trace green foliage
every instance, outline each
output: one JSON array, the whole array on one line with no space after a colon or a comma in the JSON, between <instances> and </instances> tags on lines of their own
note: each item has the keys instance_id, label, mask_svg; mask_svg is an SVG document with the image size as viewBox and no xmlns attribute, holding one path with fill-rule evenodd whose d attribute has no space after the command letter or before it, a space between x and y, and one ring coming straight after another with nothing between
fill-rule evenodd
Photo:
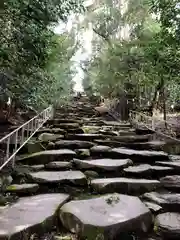
<instances>
[{"instance_id":1,"label":"green foliage","mask_svg":"<svg viewBox=\"0 0 180 240\"><path fill-rule=\"evenodd\" d=\"M66 21L68 17L73 11L78 12L83 9L81 1L71 0L54 0L50 1L42 0L6 0L0 7L1 14L0 23L1 32L0 33L0 72L5 76L4 81L4 86L1 85L1 89L7 88L5 91L0 94L12 97L13 101L18 102L22 105L40 108L46 106L63 93L68 92L71 87L69 73L70 75L70 64L69 62L75 50L74 42L70 41L71 37L64 34L56 37L52 29L61 20Z\"/></svg>"},{"instance_id":2,"label":"green foliage","mask_svg":"<svg viewBox=\"0 0 180 240\"><path fill-rule=\"evenodd\" d=\"M118 19L119 25L117 26L112 24L114 32L118 33L120 29L129 27L129 37L124 39L122 37L116 38L111 38L112 32L108 31L109 35L104 31L106 33L105 41L109 37L109 41L106 41L102 44L98 54L95 54L87 67L89 73L86 78L93 91L105 97L110 98L118 97L123 94L130 96L136 100L138 106L153 101L158 90L161 95L161 91L166 91L169 103L173 102L180 97L179 87L180 85L179 77L180 73L180 50L179 46L180 20L180 7L178 7L178 1L174 0L129 0L127 8L121 17L121 22L116 16L115 11L111 13L111 23L113 23L113 18ZM104 26L105 22L102 18L94 18L93 25L93 29L99 26ZM106 8L117 8L117 6L109 6L107 3ZM104 29L99 27L97 33ZM98 39L97 41L93 44L98 44Z\"/></svg>"}]
</instances>

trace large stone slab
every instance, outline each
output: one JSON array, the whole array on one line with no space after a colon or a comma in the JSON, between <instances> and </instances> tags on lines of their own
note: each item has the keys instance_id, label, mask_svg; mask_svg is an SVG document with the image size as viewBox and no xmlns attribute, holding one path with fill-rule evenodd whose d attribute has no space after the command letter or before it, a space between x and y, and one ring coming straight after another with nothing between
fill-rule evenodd
<instances>
[{"instance_id":1,"label":"large stone slab","mask_svg":"<svg viewBox=\"0 0 180 240\"><path fill-rule=\"evenodd\" d=\"M180 213L167 212L158 215L155 220L155 224L156 232L164 239L168 239L175 240L175 239L179 240L180 236Z\"/></svg>"},{"instance_id":2,"label":"large stone slab","mask_svg":"<svg viewBox=\"0 0 180 240\"><path fill-rule=\"evenodd\" d=\"M67 136L66 137L67 139L76 140L91 141L93 141L95 139L105 139L106 137L105 135L101 134L97 134L93 133L95 134L87 133L83 133L81 134L70 134Z\"/></svg>"},{"instance_id":3,"label":"large stone slab","mask_svg":"<svg viewBox=\"0 0 180 240\"><path fill-rule=\"evenodd\" d=\"M131 126L131 124L129 123L124 123L116 121L103 121L104 126L105 125L112 126L117 126L123 128L130 128Z\"/></svg>"},{"instance_id":4,"label":"large stone slab","mask_svg":"<svg viewBox=\"0 0 180 240\"><path fill-rule=\"evenodd\" d=\"M97 145L99 146L95 146L90 149L91 155L96 156L106 156L108 152L112 150L111 149L109 146Z\"/></svg>"},{"instance_id":5,"label":"large stone slab","mask_svg":"<svg viewBox=\"0 0 180 240\"><path fill-rule=\"evenodd\" d=\"M110 194L99 197L91 199L86 200L72 201L64 205L60 210L60 218L64 226L68 229L73 233L75 233L82 238L91 239L105 239L107 240L120 239L120 233L124 232L128 232L137 231L146 232L150 227L152 220L151 214L147 207L141 202L139 198L125 195L117 194Z\"/></svg>"},{"instance_id":6,"label":"large stone slab","mask_svg":"<svg viewBox=\"0 0 180 240\"><path fill-rule=\"evenodd\" d=\"M116 192L120 193L133 194L138 194L146 192L152 191L160 186L160 182L156 180L141 179L127 178L103 178L101 179L96 179L91 181L92 188L98 192L109 193Z\"/></svg>"},{"instance_id":7,"label":"large stone slab","mask_svg":"<svg viewBox=\"0 0 180 240\"><path fill-rule=\"evenodd\" d=\"M180 161L161 161L163 162L159 161L156 161L155 163L162 166L166 166L174 168L177 172L180 172Z\"/></svg>"},{"instance_id":8,"label":"large stone slab","mask_svg":"<svg viewBox=\"0 0 180 240\"><path fill-rule=\"evenodd\" d=\"M139 164L141 165L133 166L129 166L129 167L124 169L125 174L131 176L141 177L142 179L143 175L145 177L156 176L158 177L165 176L170 173L173 173L174 169L170 167L160 166L154 166L147 164Z\"/></svg>"},{"instance_id":9,"label":"large stone slab","mask_svg":"<svg viewBox=\"0 0 180 240\"><path fill-rule=\"evenodd\" d=\"M132 135L134 134L127 136L113 136L112 139L116 141L130 143L141 142L145 142L149 140L151 136L152 135Z\"/></svg>"},{"instance_id":10,"label":"large stone slab","mask_svg":"<svg viewBox=\"0 0 180 240\"><path fill-rule=\"evenodd\" d=\"M167 176L160 179L160 181L163 186L164 187L170 190L174 190L179 192L180 188L180 175L173 175L171 176Z\"/></svg>"},{"instance_id":11,"label":"large stone slab","mask_svg":"<svg viewBox=\"0 0 180 240\"><path fill-rule=\"evenodd\" d=\"M180 194L175 193L171 194L172 193L165 193L151 192L149 193L145 193L142 197L147 200L150 201L154 202L163 207L163 209L171 211L180 211Z\"/></svg>"},{"instance_id":12,"label":"large stone slab","mask_svg":"<svg viewBox=\"0 0 180 240\"><path fill-rule=\"evenodd\" d=\"M0 209L0 239L3 240L12 239L10 240L23 239L30 239L30 236L36 232L42 232L50 230L53 228L55 223L57 210L69 199L69 195L63 194L42 194L44 195L39 195L31 197L20 198L17 202L3 209Z\"/></svg>"},{"instance_id":13,"label":"large stone slab","mask_svg":"<svg viewBox=\"0 0 180 240\"><path fill-rule=\"evenodd\" d=\"M33 172L28 174L28 175L31 180L32 181L36 183L70 183L78 185L85 185L87 182L85 175L82 172L78 171L58 171L60 172L54 171L42 171L40 172Z\"/></svg>"},{"instance_id":14,"label":"large stone slab","mask_svg":"<svg viewBox=\"0 0 180 240\"><path fill-rule=\"evenodd\" d=\"M140 150L136 150L125 148L113 148L111 152L112 156L117 157L117 158L122 157L129 158L138 162L154 162L158 160L161 161L169 160L168 154L164 152L160 151L156 151Z\"/></svg>"},{"instance_id":15,"label":"large stone slab","mask_svg":"<svg viewBox=\"0 0 180 240\"><path fill-rule=\"evenodd\" d=\"M40 128L37 133L38 134L47 133L60 134L64 134L65 132L65 130L60 128Z\"/></svg>"},{"instance_id":16,"label":"large stone slab","mask_svg":"<svg viewBox=\"0 0 180 240\"><path fill-rule=\"evenodd\" d=\"M72 129L79 128L80 125L77 123L57 123L53 124L55 127L56 128L66 129L67 130Z\"/></svg>"},{"instance_id":17,"label":"large stone slab","mask_svg":"<svg viewBox=\"0 0 180 240\"><path fill-rule=\"evenodd\" d=\"M43 142L58 141L56 140L60 139L64 138L64 135L57 134L47 133L43 132L45 133L43 133L38 136L38 140Z\"/></svg>"},{"instance_id":18,"label":"large stone slab","mask_svg":"<svg viewBox=\"0 0 180 240\"><path fill-rule=\"evenodd\" d=\"M74 159L72 158L76 156L76 153L74 151L67 149L62 149L58 150L51 150L43 151L29 155L25 157L18 160L18 162L23 163L21 164L35 165L42 164L46 164L53 161L60 161Z\"/></svg>"},{"instance_id":19,"label":"large stone slab","mask_svg":"<svg viewBox=\"0 0 180 240\"><path fill-rule=\"evenodd\" d=\"M112 171L118 171L123 169L123 168L133 164L133 162L129 159L121 159L117 160L113 159L99 159L88 161L89 160L84 160L74 159L73 161L75 164L77 168L82 169L93 169L99 171L97 170Z\"/></svg>"},{"instance_id":20,"label":"large stone slab","mask_svg":"<svg viewBox=\"0 0 180 240\"><path fill-rule=\"evenodd\" d=\"M74 140L61 140L56 142L55 143L55 147L57 148L61 148L76 149L81 148L79 149L83 148L82 149L90 148L94 146L94 143L86 141Z\"/></svg>"},{"instance_id":21,"label":"large stone slab","mask_svg":"<svg viewBox=\"0 0 180 240\"><path fill-rule=\"evenodd\" d=\"M57 162L51 162L45 165L45 169L52 170L59 170L68 169L72 168L72 163L70 162L64 162L66 161L60 162L61 161Z\"/></svg>"},{"instance_id":22,"label":"large stone slab","mask_svg":"<svg viewBox=\"0 0 180 240\"><path fill-rule=\"evenodd\" d=\"M17 193L26 194L38 192L36 191L39 189L39 185L37 184L29 184L25 183L27 184L15 184L11 185L6 188L6 192L16 193L19 194Z\"/></svg>"}]
</instances>

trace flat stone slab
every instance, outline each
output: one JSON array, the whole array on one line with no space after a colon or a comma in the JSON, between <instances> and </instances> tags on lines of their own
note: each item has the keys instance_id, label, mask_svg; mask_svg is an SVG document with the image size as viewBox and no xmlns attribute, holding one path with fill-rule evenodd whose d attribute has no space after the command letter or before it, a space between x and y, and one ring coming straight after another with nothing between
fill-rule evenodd
<instances>
[{"instance_id":1,"label":"flat stone slab","mask_svg":"<svg viewBox=\"0 0 180 240\"><path fill-rule=\"evenodd\" d=\"M76 149L90 148L94 146L94 143L86 141L74 140L61 140L56 142L55 143L55 147L57 148L61 148Z\"/></svg>"},{"instance_id":2,"label":"flat stone slab","mask_svg":"<svg viewBox=\"0 0 180 240\"><path fill-rule=\"evenodd\" d=\"M38 183L70 183L80 185L85 185L87 182L85 175L82 172L78 171L58 171L60 172L54 171L43 171L39 172L33 172L28 174L29 177L33 182Z\"/></svg>"},{"instance_id":3,"label":"flat stone slab","mask_svg":"<svg viewBox=\"0 0 180 240\"><path fill-rule=\"evenodd\" d=\"M146 176L150 176L155 174L157 175L164 176L170 173L173 173L173 168L169 167L159 166L152 166L148 164L139 164L141 165L133 166L129 166L129 167L124 169L123 171L128 175L133 175L139 177Z\"/></svg>"},{"instance_id":4,"label":"flat stone slab","mask_svg":"<svg viewBox=\"0 0 180 240\"><path fill-rule=\"evenodd\" d=\"M39 189L39 185L37 184L14 184L12 185L11 185L6 188L6 192L17 193L21 193L25 194L38 192L36 191Z\"/></svg>"},{"instance_id":5,"label":"flat stone slab","mask_svg":"<svg viewBox=\"0 0 180 240\"><path fill-rule=\"evenodd\" d=\"M111 152L111 154L115 157L122 157L129 158L138 162L154 162L158 160L161 161L169 160L168 154L164 152L160 151L156 151L140 150L136 150L125 148L113 148Z\"/></svg>"},{"instance_id":6,"label":"flat stone slab","mask_svg":"<svg viewBox=\"0 0 180 240\"><path fill-rule=\"evenodd\" d=\"M139 198L125 195L117 194L110 194L99 197L91 199L85 200L72 201L64 205L60 210L60 217L61 221L66 228L73 233L75 233L82 238L92 239L96 239L105 236L105 239L111 240L115 239L119 239L117 235L124 231L135 231L139 230L145 233L150 227L152 220L151 214L148 208L141 202Z\"/></svg>"},{"instance_id":7,"label":"flat stone slab","mask_svg":"<svg viewBox=\"0 0 180 240\"><path fill-rule=\"evenodd\" d=\"M45 165L45 169L49 169L52 170L50 169L54 170L52 169L56 170L60 170L70 168L72 168L72 164L70 162L66 162L65 161L61 162L51 162Z\"/></svg>"},{"instance_id":8,"label":"flat stone slab","mask_svg":"<svg viewBox=\"0 0 180 240\"><path fill-rule=\"evenodd\" d=\"M82 169L91 169L98 170L111 171L115 171L122 170L123 168L133 164L133 162L129 159L118 159L120 160L114 159L99 159L88 161L89 160L84 160L74 159L73 161L75 164L77 168Z\"/></svg>"},{"instance_id":9,"label":"flat stone slab","mask_svg":"<svg viewBox=\"0 0 180 240\"><path fill-rule=\"evenodd\" d=\"M38 195L31 197L20 198L17 202L3 209L0 209L0 240L13 239L30 239L31 234L34 234L34 230L37 229L41 232L43 232L47 230L51 230L54 226L55 215L58 209L69 199L69 195L65 194L41 194L43 195Z\"/></svg>"},{"instance_id":10,"label":"flat stone slab","mask_svg":"<svg viewBox=\"0 0 180 240\"><path fill-rule=\"evenodd\" d=\"M67 139L77 140L92 141L95 139L105 139L106 137L105 135L101 134L97 134L93 133L95 134L91 133L93 134L89 133L83 133L85 134L81 133L83 134L79 133L81 134L77 134L71 135L69 134L67 137Z\"/></svg>"},{"instance_id":11,"label":"flat stone slab","mask_svg":"<svg viewBox=\"0 0 180 240\"><path fill-rule=\"evenodd\" d=\"M97 146L95 146L90 149L91 154L95 155L99 154L103 154L104 153L105 154L110 151L111 151L111 147L107 146L99 145Z\"/></svg>"},{"instance_id":12,"label":"flat stone slab","mask_svg":"<svg viewBox=\"0 0 180 240\"><path fill-rule=\"evenodd\" d=\"M162 166L166 166L171 167L178 171L180 171L180 161L171 161L173 162L169 161L161 161L163 162L159 161L156 161L155 163Z\"/></svg>"},{"instance_id":13,"label":"flat stone slab","mask_svg":"<svg viewBox=\"0 0 180 240\"><path fill-rule=\"evenodd\" d=\"M180 190L180 175L173 175L171 176L167 176L160 179L160 181L163 187L164 187L171 190Z\"/></svg>"},{"instance_id":14,"label":"flat stone slab","mask_svg":"<svg viewBox=\"0 0 180 240\"><path fill-rule=\"evenodd\" d=\"M51 150L43 151L29 155L25 157L18 160L20 163L24 164L33 165L42 164L46 164L53 161L58 161L69 160L74 159L72 158L76 156L76 153L74 151L67 149L61 149L57 150Z\"/></svg>"},{"instance_id":15,"label":"flat stone slab","mask_svg":"<svg viewBox=\"0 0 180 240\"><path fill-rule=\"evenodd\" d=\"M49 133L60 134L64 134L65 132L66 131L60 128L40 128L37 133L41 134L42 133Z\"/></svg>"},{"instance_id":16,"label":"flat stone slab","mask_svg":"<svg viewBox=\"0 0 180 240\"><path fill-rule=\"evenodd\" d=\"M144 142L148 141L151 136L152 135L136 135L132 133L132 135L124 136L112 136L112 139L116 141L128 143L131 143Z\"/></svg>"},{"instance_id":17,"label":"flat stone slab","mask_svg":"<svg viewBox=\"0 0 180 240\"><path fill-rule=\"evenodd\" d=\"M94 190L95 190L98 192L108 193L115 192L130 194L141 193L152 191L160 186L160 182L156 180L141 179L127 178L103 178L101 179L96 179L91 181L91 184Z\"/></svg>"},{"instance_id":18,"label":"flat stone slab","mask_svg":"<svg viewBox=\"0 0 180 240\"><path fill-rule=\"evenodd\" d=\"M175 211L179 211L180 207L180 194L174 193L166 193L150 192L151 193L146 193L141 197L146 200L154 202L159 205L162 206L163 209Z\"/></svg>"},{"instance_id":19,"label":"flat stone slab","mask_svg":"<svg viewBox=\"0 0 180 240\"><path fill-rule=\"evenodd\" d=\"M38 136L38 140L43 142L58 141L56 140L60 139L64 138L64 135L57 134L47 133L43 132L45 133L43 133Z\"/></svg>"},{"instance_id":20,"label":"flat stone slab","mask_svg":"<svg viewBox=\"0 0 180 240\"><path fill-rule=\"evenodd\" d=\"M152 213L156 213L156 214L160 212L162 209L162 207L155 203L150 202L146 201L143 201L144 204L150 209Z\"/></svg>"},{"instance_id":21,"label":"flat stone slab","mask_svg":"<svg viewBox=\"0 0 180 240\"><path fill-rule=\"evenodd\" d=\"M131 126L131 124L129 123L123 123L116 121L103 121L104 126L105 125L114 126L118 126L124 128L130 128Z\"/></svg>"},{"instance_id":22,"label":"flat stone slab","mask_svg":"<svg viewBox=\"0 0 180 240\"><path fill-rule=\"evenodd\" d=\"M155 224L157 233L164 239L170 239L175 240L175 239L179 240L180 236L180 213L168 212L166 212L158 215L155 220Z\"/></svg>"},{"instance_id":23,"label":"flat stone slab","mask_svg":"<svg viewBox=\"0 0 180 240\"><path fill-rule=\"evenodd\" d=\"M68 129L72 129L79 128L80 124L79 126L79 123L56 123L54 124L53 124L56 128L60 128L68 130Z\"/></svg>"}]
</instances>

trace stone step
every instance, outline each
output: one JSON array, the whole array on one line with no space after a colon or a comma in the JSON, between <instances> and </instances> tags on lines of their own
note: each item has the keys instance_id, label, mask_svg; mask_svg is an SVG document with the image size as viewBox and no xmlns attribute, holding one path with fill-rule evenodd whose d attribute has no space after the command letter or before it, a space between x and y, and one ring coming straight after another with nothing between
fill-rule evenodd
<instances>
[{"instance_id":1,"label":"stone step","mask_svg":"<svg viewBox=\"0 0 180 240\"><path fill-rule=\"evenodd\" d=\"M44 168L47 170L51 170L56 171L57 169L57 171L61 170L70 169L72 168L72 163L70 162L64 162L66 161L60 162L61 161L57 162L51 162L47 164L45 164Z\"/></svg>"},{"instance_id":2,"label":"stone step","mask_svg":"<svg viewBox=\"0 0 180 240\"><path fill-rule=\"evenodd\" d=\"M9 186L8 186L5 191L5 192L12 193L16 193L17 195L21 194L19 195L28 195L34 193L36 193L38 191L39 187L39 185L37 184L13 184Z\"/></svg>"},{"instance_id":3,"label":"stone step","mask_svg":"<svg viewBox=\"0 0 180 240\"><path fill-rule=\"evenodd\" d=\"M148 192L150 193L145 193L142 197L142 199L149 200L147 201L153 202L157 204L162 207L164 211L167 211L180 212L180 194L176 193L168 193L152 192Z\"/></svg>"},{"instance_id":4,"label":"stone step","mask_svg":"<svg viewBox=\"0 0 180 240\"><path fill-rule=\"evenodd\" d=\"M80 238L93 239L107 239L109 240L120 239L124 230L127 232L141 232L139 233L147 232L150 228L152 221L152 217L150 212L146 206L141 202L139 198L125 195L117 194L111 194L99 197L91 199L75 201L70 202L65 204L60 210L60 218L65 228L72 232L77 234Z\"/></svg>"},{"instance_id":5,"label":"stone step","mask_svg":"<svg viewBox=\"0 0 180 240\"><path fill-rule=\"evenodd\" d=\"M160 179L160 181L164 188L165 188L171 191L180 192L180 175L173 175L171 176L166 176Z\"/></svg>"},{"instance_id":6,"label":"stone step","mask_svg":"<svg viewBox=\"0 0 180 240\"><path fill-rule=\"evenodd\" d=\"M125 148L115 148L113 149L112 149L110 154L115 157L118 158L123 158L121 157L128 158L129 158L136 162L142 162L151 163L157 161L157 159L159 160L157 163L159 164L160 161L163 161L169 160L169 157L167 153L160 151L156 151L140 150L136 150Z\"/></svg>"},{"instance_id":7,"label":"stone step","mask_svg":"<svg viewBox=\"0 0 180 240\"><path fill-rule=\"evenodd\" d=\"M65 184L69 183L75 185L86 185L87 183L86 177L85 176L82 172L78 171L41 171L39 172L35 172L29 173L27 177L28 177L29 181L33 183L44 184Z\"/></svg>"},{"instance_id":8,"label":"stone step","mask_svg":"<svg viewBox=\"0 0 180 240\"><path fill-rule=\"evenodd\" d=\"M102 134L93 134L84 133L80 134L68 134L66 137L66 139L73 140L77 140L88 141L92 141L96 139L104 139L108 136L106 136Z\"/></svg>"},{"instance_id":9,"label":"stone step","mask_svg":"<svg viewBox=\"0 0 180 240\"><path fill-rule=\"evenodd\" d=\"M1 214L0 223L0 239L4 240L7 239L32 239L32 235L38 230L39 235L49 231L52 231L56 223L57 215L56 215L58 210L65 202L69 200L69 195L65 194L44 194L40 195L29 197L20 198L17 202L11 205L4 208L0 208L0 216Z\"/></svg>"},{"instance_id":10,"label":"stone step","mask_svg":"<svg viewBox=\"0 0 180 240\"><path fill-rule=\"evenodd\" d=\"M72 149L87 149L93 147L95 144L89 141L72 140L71 140L62 140L55 142L55 146L53 146L57 149L63 148Z\"/></svg>"},{"instance_id":11,"label":"stone step","mask_svg":"<svg viewBox=\"0 0 180 240\"><path fill-rule=\"evenodd\" d=\"M170 167L159 166L155 165L145 164L139 164L141 165L131 166L127 167L129 168L124 168L124 172L126 177L130 177L143 178L141 177L149 178L154 177L159 178L168 174L172 174L174 173L174 169Z\"/></svg>"},{"instance_id":12,"label":"stone step","mask_svg":"<svg viewBox=\"0 0 180 240\"><path fill-rule=\"evenodd\" d=\"M160 182L156 180L141 179L129 178L102 178L100 179L95 179L91 181L91 185L94 190L101 193L111 193L116 192L126 194L141 194L143 193L152 191L160 187Z\"/></svg>"},{"instance_id":13,"label":"stone step","mask_svg":"<svg viewBox=\"0 0 180 240\"><path fill-rule=\"evenodd\" d=\"M88 161L84 160L74 159L73 162L75 165L77 169L91 169L97 171L111 171L118 172L120 175L120 171L124 168L128 166L133 164L133 162L129 159L109 159L99 159Z\"/></svg>"},{"instance_id":14,"label":"stone step","mask_svg":"<svg viewBox=\"0 0 180 240\"><path fill-rule=\"evenodd\" d=\"M74 151L67 149L62 149L58 150L50 150L38 152L18 159L18 163L23 164L29 165L46 164L53 161L62 161L74 159L72 158L76 156L76 154Z\"/></svg>"}]
</instances>

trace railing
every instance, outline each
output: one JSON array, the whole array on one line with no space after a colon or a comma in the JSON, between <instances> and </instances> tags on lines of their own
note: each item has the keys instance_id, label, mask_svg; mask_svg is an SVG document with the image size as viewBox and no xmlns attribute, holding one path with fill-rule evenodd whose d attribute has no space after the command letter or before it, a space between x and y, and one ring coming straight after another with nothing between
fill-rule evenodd
<instances>
[{"instance_id":1,"label":"railing","mask_svg":"<svg viewBox=\"0 0 180 240\"><path fill-rule=\"evenodd\" d=\"M48 119L52 118L53 114L53 108L54 107L50 106L27 122L22 125L18 128L1 139L0 140L0 145L5 146L4 154L3 163L0 167L1 171L6 165L12 161L12 167L14 167L16 155L19 151L32 137L43 125Z\"/></svg>"},{"instance_id":2,"label":"railing","mask_svg":"<svg viewBox=\"0 0 180 240\"><path fill-rule=\"evenodd\" d=\"M176 138L176 129L172 124L167 121L165 121L155 116L152 117L142 113L134 111L130 111L130 120L135 127L137 127L141 126L151 130L157 133L158 134L176 141L176 142L180 142L180 140Z\"/></svg>"}]
</instances>

